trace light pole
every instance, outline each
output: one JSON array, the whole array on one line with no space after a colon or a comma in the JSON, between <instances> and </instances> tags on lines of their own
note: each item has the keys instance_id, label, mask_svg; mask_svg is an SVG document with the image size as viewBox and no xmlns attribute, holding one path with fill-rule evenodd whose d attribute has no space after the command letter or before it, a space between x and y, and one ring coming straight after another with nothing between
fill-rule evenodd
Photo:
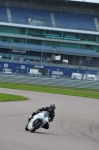
<instances>
[{"instance_id":1,"label":"light pole","mask_svg":"<svg viewBox=\"0 0 99 150\"><path fill-rule=\"evenodd\" d=\"M48 70L48 78L50 75L50 70Z\"/></svg>"},{"instance_id":2,"label":"light pole","mask_svg":"<svg viewBox=\"0 0 99 150\"><path fill-rule=\"evenodd\" d=\"M0 66L0 73L1 71L1 64Z\"/></svg>"},{"instance_id":3,"label":"light pole","mask_svg":"<svg viewBox=\"0 0 99 150\"><path fill-rule=\"evenodd\" d=\"M43 61L43 46L42 44L42 48L41 59L41 64Z\"/></svg>"},{"instance_id":4,"label":"light pole","mask_svg":"<svg viewBox=\"0 0 99 150\"><path fill-rule=\"evenodd\" d=\"M59 70L59 68L57 68L57 73Z\"/></svg>"},{"instance_id":5,"label":"light pole","mask_svg":"<svg viewBox=\"0 0 99 150\"><path fill-rule=\"evenodd\" d=\"M27 76L28 74L28 66L27 68Z\"/></svg>"},{"instance_id":6,"label":"light pole","mask_svg":"<svg viewBox=\"0 0 99 150\"><path fill-rule=\"evenodd\" d=\"M99 79L99 70L97 73L97 82Z\"/></svg>"}]
</instances>

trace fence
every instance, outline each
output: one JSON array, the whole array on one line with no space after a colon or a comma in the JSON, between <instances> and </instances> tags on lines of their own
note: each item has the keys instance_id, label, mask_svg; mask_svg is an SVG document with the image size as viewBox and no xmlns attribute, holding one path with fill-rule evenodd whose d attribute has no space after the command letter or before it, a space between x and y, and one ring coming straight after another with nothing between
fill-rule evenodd
<instances>
[{"instance_id":1,"label":"fence","mask_svg":"<svg viewBox=\"0 0 99 150\"><path fill-rule=\"evenodd\" d=\"M64 79L66 78L62 79L51 78L45 77L36 77L30 76L14 75L10 75L0 74L0 82L10 82L15 83L30 84L42 85L53 86L67 87L82 88L86 88L95 89L99 89L99 81L95 81L79 80L73 80L68 78Z\"/></svg>"}]
</instances>

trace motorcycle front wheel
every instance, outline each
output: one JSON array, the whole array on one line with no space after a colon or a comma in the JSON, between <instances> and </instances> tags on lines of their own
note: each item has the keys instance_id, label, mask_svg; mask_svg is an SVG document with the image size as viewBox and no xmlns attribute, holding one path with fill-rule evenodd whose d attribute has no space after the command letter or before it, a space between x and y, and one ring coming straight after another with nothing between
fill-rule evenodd
<instances>
[{"instance_id":1,"label":"motorcycle front wheel","mask_svg":"<svg viewBox=\"0 0 99 150\"><path fill-rule=\"evenodd\" d=\"M37 122L34 126L34 128L30 131L33 132L39 128L40 128L41 124L41 122Z\"/></svg>"},{"instance_id":2,"label":"motorcycle front wheel","mask_svg":"<svg viewBox=\"0 0 99 150\"><path fill-rule=\"evenodd\" d=\"M25 127L25 130L28 131L29 131L28 128L28 123Z\"/></svg>"}]
</instances>

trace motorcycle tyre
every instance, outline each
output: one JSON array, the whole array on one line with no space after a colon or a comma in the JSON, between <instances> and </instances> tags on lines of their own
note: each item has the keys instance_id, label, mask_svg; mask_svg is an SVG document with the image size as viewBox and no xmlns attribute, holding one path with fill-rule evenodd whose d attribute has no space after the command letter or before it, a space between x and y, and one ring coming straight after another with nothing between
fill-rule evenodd
<instances>
[{"instance_id":1,"label":"motorcycle tyre","mask_svg":"<svg viewBox=\"0 0 99 150\"><path fill-rule=\"evenodd\" d=\"M35 130L39 129L41 125L41 122L38 122L31 131L31 132L35 132Z\"/></svg>"},{"instance_id":2,"label":"motorcycle tyre","mask_svg":"<svg viewBox=\"0 0 99 150\"><path fill-rule=\"evenodd\" d=\"M29 131L28 128L28 123L25 127L25 130L28 131Z\"/></svg>"}]
</instances>

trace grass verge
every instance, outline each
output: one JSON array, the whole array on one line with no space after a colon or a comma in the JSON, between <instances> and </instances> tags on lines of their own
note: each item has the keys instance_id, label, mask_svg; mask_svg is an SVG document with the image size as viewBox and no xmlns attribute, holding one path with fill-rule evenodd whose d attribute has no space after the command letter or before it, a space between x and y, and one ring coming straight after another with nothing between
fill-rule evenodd
<instances>
[{"instance_id":1,"label":"grass verge","mask_svg":"<svg viewBox=\"0 0 99 150\"><path fill-rule=\"evenodd\" d=\"M36 85L22 84L10 83L0 82L0 87L5 88L16 89L30 91L44 92L47 93L59 94L66 95L76 96L83 97L92 98L99 99L99 90L83 89L72 88L58 87L44 86Z\"/></svg>"},{"instance_id":2,"label":"grass verge","mask_svg":"<svg viewBox=\"0 0 99 150\"><path fill-rule=\"evenodd\" d=\"M29 98L22 96L9 94L0 93L0 102L13 101L18 101L27 100Z\"/></svg>"}]
</instances>

